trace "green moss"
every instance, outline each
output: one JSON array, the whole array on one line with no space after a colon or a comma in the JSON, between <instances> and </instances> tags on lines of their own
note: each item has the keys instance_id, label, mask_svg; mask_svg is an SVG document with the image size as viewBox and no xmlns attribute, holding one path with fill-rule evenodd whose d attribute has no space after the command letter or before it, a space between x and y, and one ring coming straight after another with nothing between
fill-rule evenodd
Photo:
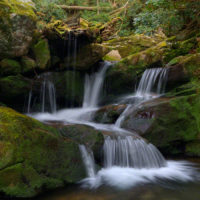
<instances>
[{"instance_id":1,"label":"green moss","mask_svg":"<svg viewBox=\"0 0 200 200\"><path fill-rule=\"evenodd\" d=\"M16 75L18 76L9 76L1 78L0 79L0 98L3 103L14 106L18 104L23 105L25 96L27 95L30 90L31 84L31 82L27 79L20 75Z\"/></svg>"},{"instance_id":2,"label":"green moss","mask_svg":"<svg viewBox=\"0 0 200 200\"><path fill-rule=\"evenodd\" d=\"M34 45L33 48L32 47L36 60L37 64L39 68L44 70L44 69L49 66L48 65L50 61L50 52L48 42L46 39L40 39L37 44Z\"/></svg>"},{"instance_id":3,"label":"green moss","mask_svg":"<svg viewBox=\"0 0 200 200\"><path fill-rule=\"evenodd\" d=\"M132 54L134 54L144 50L153 46L156 45L156 41L154 39L144 35L132 35L128 37L121 37L114 39L108 41L103 43L104 45L108 47L112 50L118 50L122 58L124 58Z\"/></svg>"},{"instance_id":4,"label":"green moss","mask_svg":"<svg viewBox=\"0 0 200 200\"><path fill-rule=\"evenodd\" d=\"M197 47L197 42L196 37L192 37L194 38L191 38L187 40L183 41L179 41L175 40L172 42L171 48L166 51L164 60L166 63L170 62L175 58L179 56L183 56L187 54L191 51Z\"/></svg>"},{"instance_id":5,"label":"green moss","mask_svg":"<svg viewBox=\"0 0 200 200\"><path fill-rule=\"evenodd\" d=\"M60 133L55 129L45 125L36 120L16 112L10 108L0 107L0 143L1 147L0 156L0 191L12 196L23 197L31 197L39 193L45 188L54 188L62 186L65 183L73 183L81 179L84 175L84 170L79 151L78 145L69 139L64 140L60 137Z\"/></svg>"},{"instance_id":6,"label":"green moss","mask_svg":"<svg viewBox=\"0 0 200 200\"><path fill-rule=\"evenodd\" d=\"M5 14L4 16L5 12L4 14L5 10L7 15L11 13L16 13L18 15L23 15L31 17L32 19L36 19L36 16L34 12L33 7L30 3L22 2L24 1L12 0L1 0L0 5L1 5L1 9L2 9L0 13L0 17L2 15L4 18Z\"/></svg>"},{"instance_id":7,"label":"green moss","mask_svg":"<svg viewBox=\"0 0 200 200\"><path fill-rule=\"evenodd\" d=\"M194 141L196 142L192 142L186 145L186 154L190 156L195 156L196 158L196 156L200 157L200 142L198 141Z\"/></svg>"},{"instance_id":8,"label":"green moss","mask_svg":"<svg viewBox=\"0 0 200 200\"><path fill-rule=\"evenodd\" d=\"M21 62L22 66L23 67L22 72L25 73L32 71L36 68L36 62L32 59L26 56L24 56L21 58Z\"/></svg>"},{"instance_id":9,"label":"green moss","mask_svg":"<svg viewBox=\"0 0 200 200\"><path fill-rule=\"evenodd\" d=\"M154 120L153 124L150 128L145 135L147 139L158 147L162 149L163 152L170 154L182 153L183 155L185 152L185 144L195 141L199 138L200 128L200 112L199 114L200 106L200 95L191 95L187 96L175 98L169 101L169 103L162 104L154 108L154 111L157 115Z\"/></svg>"},{"instance_id":10,"label":"green moss","mask_svg":"<svg viewBox=\"0 0 200 200\"><path fill-rule=\"evenodd\" d=\"M15 75L21 73L22 69L22 68L18 61L10 59L3 59L0 63L0 73L2 76L11 75Z\"/></svg>"}]
</instances>

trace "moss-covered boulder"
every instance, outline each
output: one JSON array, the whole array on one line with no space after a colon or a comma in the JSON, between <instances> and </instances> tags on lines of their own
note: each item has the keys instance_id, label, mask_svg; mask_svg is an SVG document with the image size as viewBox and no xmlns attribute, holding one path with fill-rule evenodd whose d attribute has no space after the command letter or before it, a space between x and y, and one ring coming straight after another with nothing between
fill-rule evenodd
<instances>
[{"instance_id":1,"label":"moss-covered boulder","mask_svg":"<svg viewBox=\"0 0 200 200\"><path fill-rule=\"evenodd\" d=\"M50 52L48 42L48 40L44 39L40 39L32 48L36 61L37 65L40 68L38 69L44 70L49 67L50 61L51 55L50 57Z\"/></svg>"},{"instance_id":2,"label":"moss-covered boulder","mask_svg":"<svg viewBox=\"0 0 200 200\"><path fill-rule=\"evenodd\" d=\"M101 154L104 141L104 137L102 133L102 131L94 129L95 128L85 125L67 125L69 126L64 126L61 128L60 129L62 136L69 138L78 144L82 144L84 145L93 151L95 160L99 163L102 163L102 158Z\"/></svg>"},{"instance_id":3,"label":"moss-covered boulder","mask_svg":"<svg viewBox=\"0 0 200 200\"><path fill-rule=\"evenodd\" d=\"M137 35L131 35L127 37L120 37L104 42L103 45L104 45L112 50L118 50L119 53L122 58L124 58L128 56L142 51L146 49L156 45L157 43L161 42L159 39L159 41L154 38L143 35L135 34Z\"/></svg>"},{"instance_id":4,"label":"moss-covered boulder","mask_svg":"<svg viewBox=\"0 0 200 200\"><path fill-rule=\"evenodd\" d=\"M180 56L173 59L166 65L171 66L173 66L175 68L183 68L182 71L186 74L188 78L193 79L197 79L197 81L200 77L200 70L199 72L200 66L200 53L195 53L197 54L188 54L184 56Z\"/></svg>"},{"instance_id":5,"label":"moss-covered boulder","mask_svg":"<svg viewBox=\"0 0 200 200\"><path fill-rule=\"evenodd\" d=\"M200 130L200 97L198 93L193 95L185 96L160 100L153 101L143 104L139 109L135 110L131 113L129 113L122 125L125 128L133 130L138 132L145 138L150 142L157 146L161 151L167 155L178 155L195 156L199 156Z\"/></svg>"},{"instance_id":6,"label":"moss-covered boulder","mask_svg":"<svg viewBox=\"0 0 200 200\"><path fill-rule=\"evenodd\" d=\"M31 197L45 190L60 187L67 183L75 183L84 177L84 168L81 159L78 145L70 139L64 139L60 136L58 131L35 120L24 115L20 114L9 108L4 107L0 107L0 144L1 148L0 155L0 191L10 196L19 197Z\"/></svg>"},{"instance_id":7,"label":"moss-covered boulder","mask_svg":"<svg viewBox=\"0 0 200 200\"><path fill-rule=\"evenodd\" d=\"M0 5L0 36L1 34L0 41L0 59L14 57L19 57L27 54L32 41L36 23L36 16L34 12L33 2L32 4L31 1L27 2L22 1L18 0L1 0Z\"/></svg>"},{"instance_id":8,"label":"moss-covered boulder","mask_svg":"<svg viewBox=\"0 0 200 200\"><path fill-rule=\"evenodd\" d=\"M168 43L170 46L170 48L165 52L164 57L164 61L167 63L172 60L172 59L177 57L186 55L192 52L193 51L195 52L198 47L198 41L196 36L188 39L187 40L179 41L177 37L173 37L168 39Z\"/></svg>"},{"instance_id":9,"label":"moss-covered boulder","mask_svg":"<svg viewBox=\"0 0 200 200\"><path fill-rule=\"evenodd\" d=\"M26 73L33 72L37 65L35 61L36 60L34 60L31 58L27 56L23 56L21 59L22 71L22 73Z\"/></svg>"},{"instance_id":10,"label":"moss-covered boulder","mask_svg":"<svg viewBox=\"0 0 200 200\"><path fill-rule=\"evenodd\" d=\"M126 106L127 105L121 104L123 105L108 105L101 108L95 112L93 116L93 120L98 123L101 123L114 124L122 112L125 110Z\"/></svg>"},{"instance_id":11,"label":"moss-covered boulder","mask_svg":"<svg viewBox=\"0 0 200 200\"><path fill-rule=\"evenodd\" d=\"M9 59L3 59L0 63L0 74L1 76L14 75L20 74L22 70L22 68L19 62L15 60Z\"/></svg>"},{"instance_id":12,"label":"moss-covered boulder","mask_svg":"<svg viewBox=\"0 0 200 200\"><path fill-rule=\"evenodd\" d=\"M5 104L20 111L22 111L24 106L25 99L29 92L31 88L31 81L21 75L18 75L14 76L9 76L1 78L0 79L0 101Z\"/></svg>"}]
</instances>

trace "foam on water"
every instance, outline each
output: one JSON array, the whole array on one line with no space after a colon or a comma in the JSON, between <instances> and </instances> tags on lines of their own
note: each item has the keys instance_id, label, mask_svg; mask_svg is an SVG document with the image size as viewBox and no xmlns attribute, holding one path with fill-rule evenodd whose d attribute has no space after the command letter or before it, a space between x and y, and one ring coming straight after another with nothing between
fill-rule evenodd
<instances>
[{"instance_id":1,"label":"foam on water","mask_svg":"<svg viewBox=\"0 0 200 200\"><path fill-rule=\"evenodd\" d=\"M119 189L128 189L135 186L139 184L158 183L162 182L163 185L167 185L169 181L182 182L188 182L198 180L200 179L199 174L197 170L193 164L185 161L168 161L165 167L157 168L151 168L147 169L147 168L140 169L134 168L122 167L114 166L110 168L103 168L99 171L95 177L87 178L81 181L82 187L93 189L100 187L101 185L105 185L113 187Z\"/></svg>"}]
</instances>

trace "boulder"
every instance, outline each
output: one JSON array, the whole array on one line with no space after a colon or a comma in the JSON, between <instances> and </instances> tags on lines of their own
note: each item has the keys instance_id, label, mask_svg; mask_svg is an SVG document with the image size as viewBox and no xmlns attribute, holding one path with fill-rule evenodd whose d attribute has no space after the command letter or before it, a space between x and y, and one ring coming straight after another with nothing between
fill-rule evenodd
<instances>
[{"instance_id":1,"label":"boulder","mask_svg":"<svg viewBox=\"0 0 200 200\"><path fill-rule=\"evenodd\" d=\"M43 124L38 121L24 115L20 114L9 108L4 107L0 107L0 144L1 148L0 155L0 191L8 196L28 198L36 195L45 190L60 187L67 183L75 183L83 178L85 174L79 150L78 144L74 142L69 138L63 139L55 128Z\"/></svg>"},{"instance_id":2,"label":"boulder","mask_svg":"<svg viewBox=\"0 0 200 200\"><path fill-rule=\"evenodd\" d=\"M200 116L199 112L200 108L200 98L199 94L192 94L194 95L183 96L174 98L170 98L158 99L142 104L138 109L134 109L128 113L126 118L121 127L133 130L139 133L150 142L159 148L164 154L169 155L178 155L195 156L199 156L200 128Z\"/></svg>"},{"instance_id":3,"label":"boulder","mask_svg":"<svg viewBox=\"0 0 200 200\"><path fill-rule=\"evenodd\" d=\"M87 148L92 150L94 154L94 157L97 162L101 164L102 162L102 154L101 156L102 149L104 142L104 137L102 131L94 129L95 128L85 125L70 125L66 126L62 126L60 129L62 136L69 138L78 144L82 144L86 146Z\"/></svg>"},{"instance_id":4,"label":"boulder","mask_svg":"<svg viewBox=\"0 0 200 200\"><path fill-rule=\"evenodd\" d=\"M151 37L140 34L141 35L137 34L135 35L131 35L127 37L120 37L104 42L103 45L111 49L112 50L117 50L122 58L124 58L128 56L142 51L146 49L154 46L161 41Z\"/></svg>"},{"instance_id":5,"label":"boulder","mask_svg":"<svg viewBox=\"0 0 200 200\"><path fill-rule=\"evenodd\" d=\"M15 0L5 1L7 0L2 0L1 2L0 23L0 59L6 58L10 58L19 57L27 54L32 41L34 32L36 25L36 16L33 10L34 10L33 4L22 2L24 1Z\"/></svg>"},{"instance_id":6,"label":"boulder","mask_svg":"<svg viewBox=\"0 0 200 200\"><path fill-rule=\"evenodd\" d=\"M127 105L121 104L123 105L108 105L101 108L95 112L93 116L93 120L98 123L114 124L122 112L125 110L126 106Z\"/></svg>"}]
</instances>

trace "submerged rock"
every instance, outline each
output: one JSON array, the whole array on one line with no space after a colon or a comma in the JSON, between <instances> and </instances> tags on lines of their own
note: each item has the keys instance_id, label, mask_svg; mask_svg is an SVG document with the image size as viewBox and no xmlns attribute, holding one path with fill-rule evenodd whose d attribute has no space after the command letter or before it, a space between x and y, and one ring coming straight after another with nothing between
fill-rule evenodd
<instances>
[{"instance_id":1,"label":"submerged rock","mask_svg":"<svg viewBox=\"0 0 200 200\"><path fill-rule=\"evenodd\" d=\"M80 180L84 177L84 167L83 167L78 145L69 138L63 139L57 130L53 128L43 124L38 121L24 115L20 114L9 108L4 107L0 107L0 144L1 148L0 155L0 191L7 195L17 197L32 197L45 190L60 187L67 183L74 183Z\"/></svg>"}]
</instances>

